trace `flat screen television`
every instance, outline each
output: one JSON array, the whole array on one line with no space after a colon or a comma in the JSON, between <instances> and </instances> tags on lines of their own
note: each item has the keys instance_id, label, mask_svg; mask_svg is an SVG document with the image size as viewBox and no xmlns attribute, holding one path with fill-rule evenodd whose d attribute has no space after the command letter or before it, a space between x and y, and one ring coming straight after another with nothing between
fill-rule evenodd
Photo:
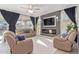
<instances>
[{"instance_id":1,"label":"flat screen television","mask_svg":"<svg viewBox=\"0 0 79 59\"><path fill-rule=\"evenodd\" d=\"M56 21L55 17L50 17L52 18L47 18L43 19L44 21L44 26L55 26L56 25Z\"/></svg>"}]
</instances>

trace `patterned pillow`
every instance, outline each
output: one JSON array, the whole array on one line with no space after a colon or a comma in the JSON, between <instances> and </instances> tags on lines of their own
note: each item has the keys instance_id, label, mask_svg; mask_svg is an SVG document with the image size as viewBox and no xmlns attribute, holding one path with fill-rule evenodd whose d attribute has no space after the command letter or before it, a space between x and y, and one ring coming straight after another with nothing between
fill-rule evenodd
<instances>
[{"instance_id":1,"label":"patterned pillow","mask_svg":"<svg viewBox=\"0 0 79 59\"><path fill-rule=\"evenodd\" d=\"M23 35L16 35L15 39L18 41L20 41L25 40L25 36Z\"/></svg>"}]
</instances>

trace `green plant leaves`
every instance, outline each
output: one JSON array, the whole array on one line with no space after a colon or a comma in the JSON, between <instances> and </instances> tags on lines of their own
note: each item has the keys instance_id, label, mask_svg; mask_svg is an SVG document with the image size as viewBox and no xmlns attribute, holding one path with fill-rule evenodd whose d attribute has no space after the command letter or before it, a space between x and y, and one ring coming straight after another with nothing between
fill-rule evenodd
<instances>
[{"instance_id":1,"label":"green plant leaves","mask_svg":"<svg viewBox=\"0 0 79 59\"><path fill-rule=\"evenodd\" d=\"M77 28L76 24L69 23L71 24L67 24L67 31L73 30Z\"/></svg>"}]
</instances>

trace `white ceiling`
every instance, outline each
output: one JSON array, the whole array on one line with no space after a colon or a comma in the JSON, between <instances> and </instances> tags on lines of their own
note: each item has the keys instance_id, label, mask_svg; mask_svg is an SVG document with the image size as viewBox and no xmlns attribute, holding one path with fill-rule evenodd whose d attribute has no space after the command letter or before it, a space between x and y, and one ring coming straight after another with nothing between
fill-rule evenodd
<instances>
[{"instance_id":1,"label":"white ceiling","mask_svg":"<svg viewBox=\"0 0 79 59\"><path fill-rule=\"evenodd\" d=\"M0 9L2 9L14 12L26 15L33 16L38 16L42 15L53 12L60 10L64 10L63 9L75 6L78 6L75 4L32 4L33 8L33 10L36 12L32 14L27 12L27 10L26 5L28 4L0 4ZM35 10L35 8L39 8L41 10Z\"/></svg>"}]
</instances>

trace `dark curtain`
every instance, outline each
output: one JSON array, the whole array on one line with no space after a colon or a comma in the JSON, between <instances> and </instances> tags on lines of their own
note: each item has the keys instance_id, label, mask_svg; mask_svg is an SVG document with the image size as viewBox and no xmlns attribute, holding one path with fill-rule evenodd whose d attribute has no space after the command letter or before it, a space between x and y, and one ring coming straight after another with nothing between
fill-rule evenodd
<instances>
[{"instance_id":1,"label":"dark curtain","mask_svg":"<svg viewBox=\"0 0 79 59\"><path fill-rule=\"evenodd\" d=\"M38 19L39 17L36 17L36 25L38 21Z\"/></svg>"},{"instance_id":2,"label":"dark curtain","mask_svg":"<svg viewBox=\"0 0 79 59\"><path fill-rule=\"evenodd\" d=\"M15 33L16 26L15 28L15 26L17 21L19 17L19 14L18 13L14 13L9 11L2 10L0 9L2 15L6 21L9 25L9 30Z\"/></svg>"},{"instance_id":3,"label":"dark curtain","mask_svg":"<svg viewBox=\"0 0 79 59\"><path fill-rule=\"evenodd\" d=\"M77 29L77 25L75 15L75 8L77 7L72 7L70 8L64 9L64 10L70 19L76 26L76 31ZM75 41L77 42L77 35Z\"/></svg>"},{"instance_id":4,"label":"dark curtain","mask_svg":"<svg viewBox=\"0 0 79 59\"><path fill-rule=\"evenodd\" d=\"M30 18L32 22L34 28L33 28L35 31L35 17L30 16Z\"/></svg>"},{"instance_id":5,"label":"dark curtain","mask_svg":"<svg viewBox=\"0 0 79 59\"><path fill-rule=\"evenodd\" d=\"M67 14L71 21L75 23L76 25L75 13L75 7L73 7L71 8L65 9L66 14Z\"/></svg>"}]
</instances>

